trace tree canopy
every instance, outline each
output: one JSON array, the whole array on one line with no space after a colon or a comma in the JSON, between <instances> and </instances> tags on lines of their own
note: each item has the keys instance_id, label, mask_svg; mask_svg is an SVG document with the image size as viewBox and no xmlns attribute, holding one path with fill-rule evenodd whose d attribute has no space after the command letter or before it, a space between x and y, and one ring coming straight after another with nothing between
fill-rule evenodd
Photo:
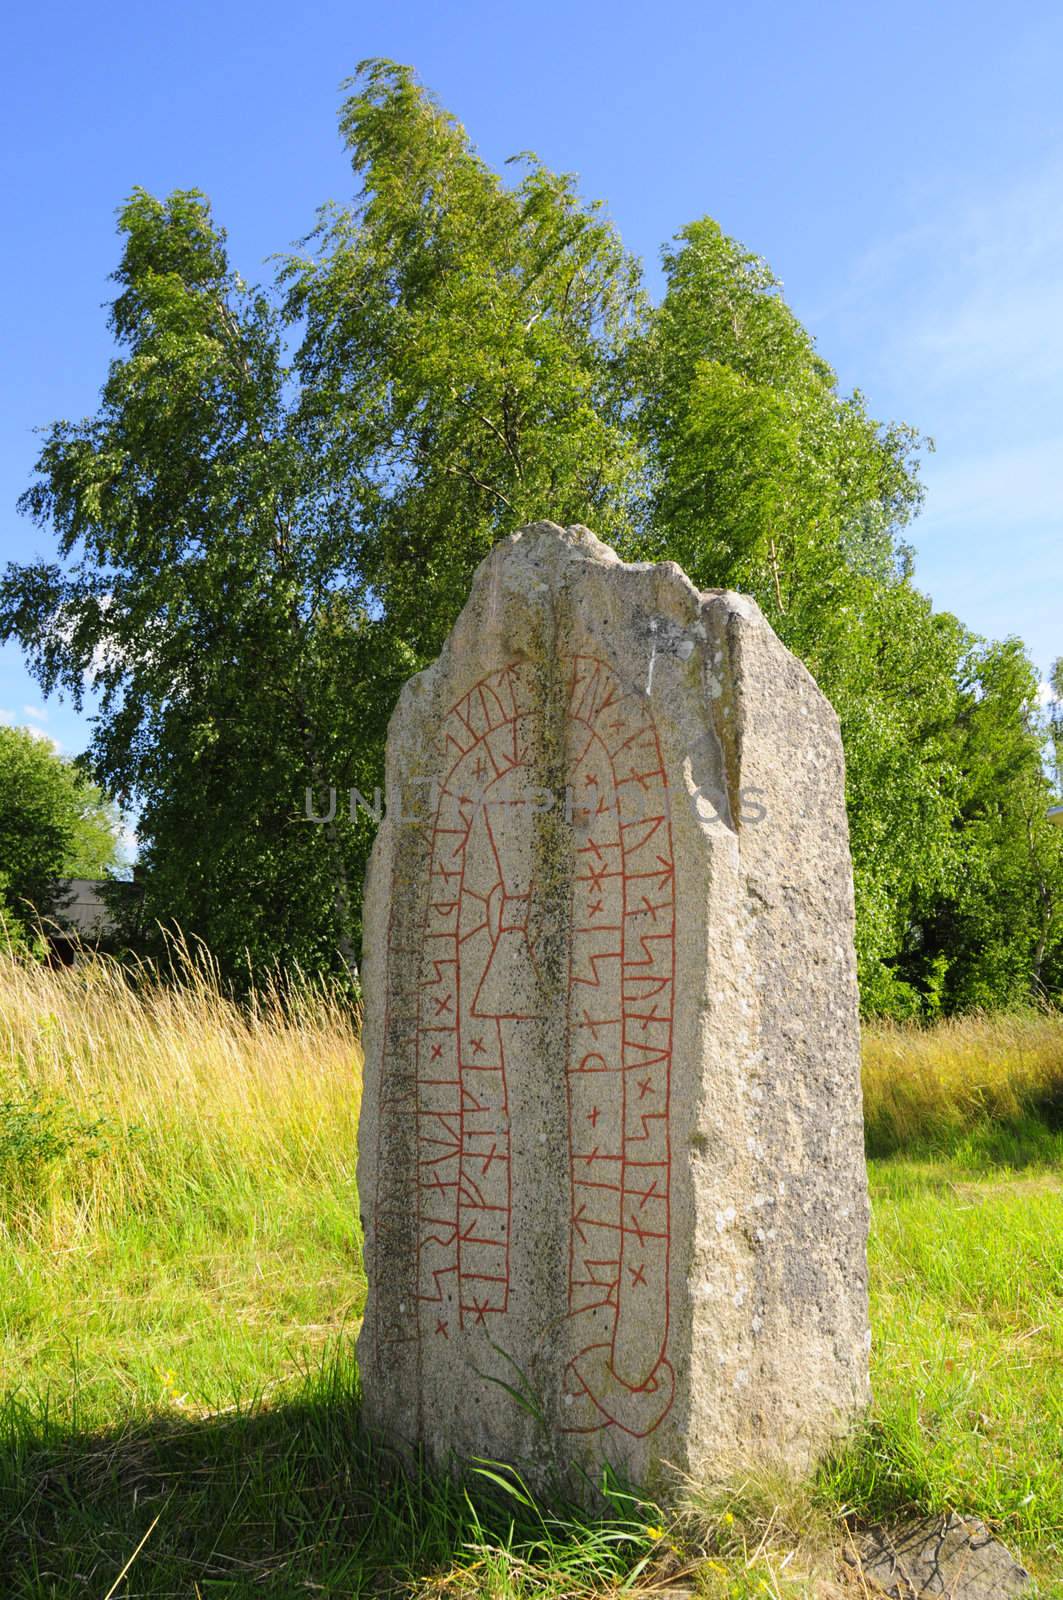
<instances>
[{"instance_id":1,"label":"tree canopy","mask_svg":"<svg viewBox=\"0 0 1063 1600\"><path fill-rule=\"evenodd\" d=\"M372 60L347 84L339 121L357 190L348 204L330 204L267 288L249 288L230 263L225 236L202 193L133 194L118 214L122 251L110 315L117 351L93 418L48 429L24 510L58 535L58 561L8 568L0 586L0 634L20 638L43 686L80 696L85 671L95 671L103 697L90 757L98 780L139 806L148 885L146 922L174 919L209 942L228 972L266 961L354 971L369 818L346 812L346 791L380 785L386 721L403 679L435 654L462 604L474 568L498 538L535 518L585 522L629 558L679 560L696 583L751 591L786 644L805 660L839 711L847 755L862 991L866 1008L901 1015L1058 995L1063 984L1061 831L1048 828L1043 724L1031 666L1016 641L987 646L917 590L906 532L921 503L918 433L873 419L860 393L845 396L766 265L705 217L684 227L664 251L665 295L655 306L605 210L527 154L508 183L482 160L463 129L401 65ZM330 786L342 797L329 822L307 822L306 790L327 817Z\"/></svg>"},{"instance_id":2,"label":"tree canopy","mask_svg":"<svg viewBox=\"0 0 1063 1600\"><path fill-rule=\"evenodd\" d=\"M5 931L23 937L41 917L48 917L55 908L57 879L73 877L101 878L119 864L119 813L80 767L56 754L45 740L25 728L0 726L0 923Z\"/></svg>"}]
</instances>

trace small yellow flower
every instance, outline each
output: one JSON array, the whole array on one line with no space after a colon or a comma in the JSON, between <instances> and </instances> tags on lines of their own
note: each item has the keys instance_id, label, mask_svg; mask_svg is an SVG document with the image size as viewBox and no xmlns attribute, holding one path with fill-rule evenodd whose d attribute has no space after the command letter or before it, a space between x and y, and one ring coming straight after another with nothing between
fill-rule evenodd
<instances>
[{"instance_id":1,"label":"small yellow flower","mask_svg":"<svg viewBox=\"0 0 1063 1600\"><path fill-rule=\"evenodd\" d=\"M727 1527L733 1525L735 1519L733 1513L727 1511L723 1514L722 1521Z\"/></svg>"},{"instance_id":2,"label":"small yellow flower","mask_svg":"<svg viewBox=\"0 0 1063 1600\"><path fill-rule=\"evenodd\" d=\"M663 1527L651 1524L644 1527L644 1532L648 1538L655 1541L659 1541L665 1539L666 1531Z\"/></svg>"},{"instance_id":3,"label":"small yellow flower","mask_svg":"<svg viewBox=\"0 0 1063 1600\"><path fill-rule=\"evenodd\" d=\"M165 1397L172 1403L181 1405L187 1396L179 1389L175 1373L169 1369L156 1368Z\"/></svg>"}]
</instances>

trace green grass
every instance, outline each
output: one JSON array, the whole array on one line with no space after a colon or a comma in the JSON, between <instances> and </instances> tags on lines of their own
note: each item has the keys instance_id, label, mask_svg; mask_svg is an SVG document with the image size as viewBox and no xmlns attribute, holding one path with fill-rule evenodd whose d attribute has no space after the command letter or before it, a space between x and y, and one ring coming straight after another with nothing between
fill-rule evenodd
<instances>
[{"instance_id":1,"label":"green grass","mask_svg":"<svg viewBox=\"0 0 1063 1600\"><path fill-rule=\"evenodd\" d=\"M83 1430L149 1414L159 1406L194 1415L252 1394L265 1395L359 1315L364 1294L353 1165L360 1086L360 1056L354 1020L324 994L294 1006L267 992L251 1016L241 1016L219 996L208 962L189 960L186 985L177 993L149 985L136 994L106 963L60 974L9 963L0 967L0 1387L46 1405L54 1419L74 1416Z\"/></svg>"},{"instance_id":2,"label":"green grass","mask_svg":"<svg viewBox=\"0 0 1063 1600\"><path fill-rule=\"evenodd\" d=\"M247 1019L219 998L207 965L194 963L183 991L130 993L107 968L57 976L11 965L0 971L0 1588L4 1600L95 1598L117 1595L226 1600L313 1595L566 1596L648 1591L681 1574L705 1596L826 1595L835 1580L844 1516L955 1508L984 1516L1038 1573L1041 1595L1063 1596L1063 1140L1054 1120L1053 1070L1063 1075L1063 1023L1037 1018L940 1030L871 1032L864 1058L871 1139L890 1154L871 1161L874 1414L865 1435L807 1485L740 1483L713 1486L670 1515L620 1494L605 1517L543 1507L487 1465L462 1481L399 1473L361 1433L353 1340L364 1295L353 1183L359 1059L354 1025L325 995L295 1007L267 994Z\"/></svg>"},{"instance_id":3,"label":"green grass","mask_svg":"<svg viewBox=\"0 0 1063 1600\"><path fill-rule=\"evenodd\" d=\"M823 1477L840 1501L880 1515L909 1505L935 1511L953 1507L982 1516L1056 1580L1063 1579L1063 1189L1059 1160L1063 1146L1057 1135L1055 1165L986 1171L984 1164L896 1160L872 1164L873 1227L871 1241L874 1419L869 1439Z\"/></svg>"},{"instance_id":4,"label":"green grass","mask_svg":"<svg viewBox=\"0 0 1063 1600\"><path fill-rule=\"evenodd\" d=\"M103 1594L148 1529L152 1530L122 1593L133 1595L286 1596L308 1593L343 1595L409 1592L488 1593L495 1573L501 1594L603 1592L653 1553L656 1541L636 1507L618 1496L614 1516L596 1528L537 1513L515 1481L507 1490L483 1476L465 1487L418 1474L402 1474L366 1440L359 1428L357 1388L348 1349L336 1349L303 1377L291 1380L270 1402L199 1418L164 1413L96 1434L73 1431L12 1402L0 1421L9 1579L5 1594L24 1596Z\"/></svg>"}]
</instances>

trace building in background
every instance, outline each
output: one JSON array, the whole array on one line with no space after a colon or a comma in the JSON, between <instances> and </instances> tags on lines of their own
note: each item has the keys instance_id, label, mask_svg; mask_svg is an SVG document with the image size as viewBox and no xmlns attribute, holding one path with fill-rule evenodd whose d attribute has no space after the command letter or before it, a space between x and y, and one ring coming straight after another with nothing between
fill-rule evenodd
<instances>
[{"instance_id":1,"label":"building in background","mask_svg":"<svg viewBox=\"0 0 1063 1600\"><path fill-rule=\"evenodd\" d=\"M43 921L43 930L48 943L51 961L54 966L72 966L81 952L105 947L120 935L120 912L140 899L143 885L134 874L134 881L128 883L109 879L73 878L59 881L52 910Z\"/></svg>"}]
</instances>

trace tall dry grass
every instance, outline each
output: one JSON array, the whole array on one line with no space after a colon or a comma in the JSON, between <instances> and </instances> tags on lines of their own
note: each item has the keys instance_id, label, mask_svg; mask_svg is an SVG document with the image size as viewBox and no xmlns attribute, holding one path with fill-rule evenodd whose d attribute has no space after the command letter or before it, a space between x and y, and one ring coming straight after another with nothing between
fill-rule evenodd
<instances>
[{"instance_id":1,"label":"tall dry grass","mask_svg":"<svg viewBox=\"0 0 1063 1600\"><path fill-rule=\"evenodd\" d=\"M343 998L322 984L293 989L268 982L241 1007L226 997L208 953L177 942L173 953L178 982L162 982L141 971L133 983L116 963L94 958L61 972L0 952L0 1166L9 1184L20 1153L32 1156L33 1131L56 1134L70 1149L51 1160L54 1189L63 1182L83 1207L149 1205L191 1184L242 1183L264 1166L281 1178L349 1171L356 1140L361 1064L357 1015ZM950 1143L977 1126L1034 1117L1058 1128L1063 1122L1063 1016L1032 1014L954 1018L930 1027L876 1022L865 1028L863 1046L864 1107L869 1152L883 1155L905 1147Z\"/></svg>"},{"instance_id":2,"label":"tall dry grass","mask_svg":"<svg viewBox=\"0 0 1063 1600\"><path fill-rule=\"evenodd\" d=\"M903 1024L875 1023L865 1028L863 1043L863 1080L865 1123L869 1152L883 1155L912 1145L947 1145L982 1125L1013 1124L1032 1118L1057 1128L1063 1125L1063 1017L1059 1013L973 1015L940 1022L931 1027Z\"/></svg>"},{"instance_id":3,"label":"tall dry grass","mask_svg":"<svg viewBox=\"0 0 1063 1600\"><path fill-rule=\"evenodd\" d=\"M269 983L240 1008L224 995L209 956L179 945L174 952L180 983L164 983L142 971L134 984L115 962L96 958L60 972L0 953L0 1166L6 1160L7 1196L18 1195L20 1175L51 1188L53 1216L61 1196L80 1214L169 1206L180 1196L254 1184L256 1171L284 1181L350 1176L361 1090L357 1016L341 997L320 984L292 992Z\"/></svg>"}]
</instances>

